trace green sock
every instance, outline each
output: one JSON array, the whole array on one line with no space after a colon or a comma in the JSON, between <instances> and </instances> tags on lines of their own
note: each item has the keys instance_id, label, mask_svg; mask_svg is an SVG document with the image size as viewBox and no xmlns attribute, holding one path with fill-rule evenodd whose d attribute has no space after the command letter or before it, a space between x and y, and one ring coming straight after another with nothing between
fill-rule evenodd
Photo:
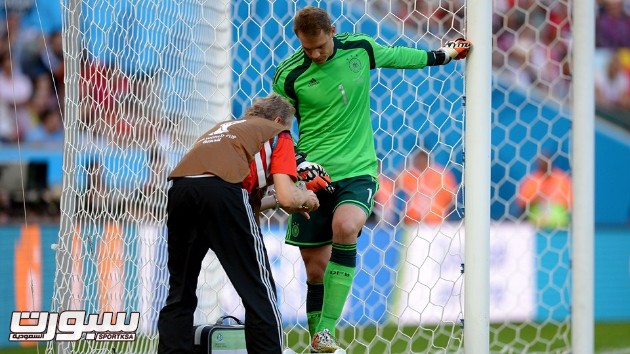
<instances>
[{"instance_id":1,"label":"green sock","mask_svg":"<svg viewBox=\"0 0 630 354\"><path fill-rule=\"evenodd\" d=\"M321 317L321 311L316 311L318 312L307 312L307 318L308 328L310 336L310 338L314 338L313 337L316 332L317 325L319 324Z\"/></svg>"},{"instance_id":2,"label":"green sock","mask_svg":"<svg viewBox=\"0 0 630 354\"><path fill-rule=\"evenodd\" d=\"M347 245L333 243L333 247L331 257L324 274L324 291L323 304L320 321L317 327L317 332L327 329L334 335L337 322L341 316L343 309L351 288L355 273L356 265L356 244Z\"/></svg>"},{"instance_id":3,"label":"green sock","mask_svg":"<svg viewBox=\"0 0 630 354\"><path fill-rule=\"evenodd\" d=\"M315 333L318 324L320 320L323 301L324 287L323 283L313 283L307 282L306 310L308 329L312 338Z\"/></svg>"}]
</instances>

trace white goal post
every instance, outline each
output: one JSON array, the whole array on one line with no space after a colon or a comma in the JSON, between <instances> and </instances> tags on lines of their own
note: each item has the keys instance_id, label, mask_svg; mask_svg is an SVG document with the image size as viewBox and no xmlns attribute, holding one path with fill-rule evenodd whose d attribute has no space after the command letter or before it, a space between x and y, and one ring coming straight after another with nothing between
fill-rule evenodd
<instances>
[{"instance_id":1,"label":"white goal post","mask_svg":"<svg viewBox=\"0 0 630 354\"><path fill-rule=\"evenodd\" d=\"M519 185L542 153L548 153L586 187L591 181L581 180L571 158L570 77L562 72L554 79L532 69L544 61L550 72L569 63L569 57L559 58L549 48L572 46L565 32L549 44L535 41L546 36L544 22L572 6L570 1L533 0L531 6L504 7L507 1L474 0L380 1L342 0L299 1L185 0L175 2L155 0L62 0L65 67L63 188L54 295L51 311L82 310L89 312L141 312L138 338L132 343L90 341L49 343L46 352L82 352L152 353L157 351L157 316L167 295L166 228L167 175L199 135L218 121L238 117L255 98L269 94L276 65L300 46L292 31L292 15L307 3L324 8L330 13L338 32L362 32L387 45L404 45L430 50L455 37L469 37L474 48L468 60L419 70L374 70L371 97L372 123L383 183L396 187L387 203L375 204L376 218L370 219L359 238L357 275L339 326L339 338L349 353L468 352L570 352L570 332L578 294L570 297L573 273L570 264L573 237L569 224L552 230L537 227L526 219L528 208L518 203ZM283 243L287 217L282 211L264 214L261 226L274 272L288 345L297 352L306 352L309 342L305 313L305 274L298 250ZM447 212L440 223L410 222L403 217L419 193L406 194L397 190L416 150L428 151L433 169L450 173L456 182ZM194 323L213 323L221 315L243 316L243 306L210 252L204 264L198 287L199 303ZM572 22L568 19L550 25L560 33Z\"/></svg>"},{"instance_id":2,"label":"white goal post","mask_svg":"<svg viewBox=\"0 0 630 354\"><path fill-rule=\"evenodd\" d=\"M595 7L594 0L575 2L573 14L575 31L572 57L574 70L572 107L574 114L573 138L574 144L572 145L574 205L572 222L573 236L573 282L572 293L573 299L572 338L572 352L578 354L590 354L594 352L595 342L594 329L595 315L594 272L595 262L594 247L595 169L595 124L594 69L593 65L595 53L595 17L592 12Z\"/></svg>"},{"instance_id":3,"label":"white goal post","mask_svg":"<svg viewBox=\"0 0 630 354\"><path fill-rule=\"evenodd\" d=\"M465 201L475 201L466 203L465 230L467 235L465 253L465 278L464 315L465 325L464 329L465 353L490 353L490 236L490 199L491 167L491 92L492 62L492 0L469 0L467 8L467 36L474 44L474 51L467 60L466 81L466 114L465 137L465 154L466 158L464 183L465 187Z\"/></svg>"}]
</instances>

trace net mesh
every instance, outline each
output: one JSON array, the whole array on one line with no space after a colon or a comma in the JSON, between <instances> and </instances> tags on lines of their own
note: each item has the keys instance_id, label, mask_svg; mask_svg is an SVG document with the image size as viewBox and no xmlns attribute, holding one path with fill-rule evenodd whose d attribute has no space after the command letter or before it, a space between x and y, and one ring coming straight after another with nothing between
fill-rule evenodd
<instances>
[{"instance_id":1,"label":"net mesh","mask_svg":"<svg viewBox=\"0 0 630 354\"><path fill-rule=\"evenodd\" d=\"M202 1L62 0L65 59L65 124L64 176L53 310L83 309L89 312L141 312L138 339L132 343L106 343L91 341L58 344L60 349L84 352L107 350L130 353L156 352L157 342L157 317L167 295L165 212L168 186L165 178L194 140L217 121L240 117L252 100L270 93L275 66L300 46L290 24L296 10L308 4L324 7L330 13L338 32L365 32L384 44L436 49L446 40L465 36L465 1ZM339 340L353 353L461 352L463 348L464 244L464 61L420 70L381 69L373 71L371 96L372 123L380 170L380 188L374 210L359 239L356 279L339 325ZM546 229L528 219L533 203L519 203L521 182L544 152L547 160L568 169L569 123L567 116L569 79L567 1L502 1L495 3L493 67L493 142L491 256L491 348L493 352L568 352L569 239L566 224ZM288 345L300 353L308 347L305 312L305 273L298 249L282 244L288 215L280 211L265 214L261 223L277 286ZM208 255L199 278L199 303L194 323L214 323L219 316L228 314L243 318L243 307L212 253ZM420 169L425 152L429 168Z\"/></svg>"}]
</instances>

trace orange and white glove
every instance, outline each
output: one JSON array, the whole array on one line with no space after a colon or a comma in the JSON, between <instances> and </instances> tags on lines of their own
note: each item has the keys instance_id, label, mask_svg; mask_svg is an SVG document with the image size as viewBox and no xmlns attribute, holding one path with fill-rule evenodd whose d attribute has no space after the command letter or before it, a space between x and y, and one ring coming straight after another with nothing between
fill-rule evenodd
<instances>
[{"instance_id":1,"label":"orange and white glove","mask_svg":"<svg viewBox=\"0 0 630 354\"><path fill-rule=\"evenodd\" d=\"M458 39L447 41L444 46L438 49L438 51L444 52L446 56L445 61L441 64L446 64L452 60L458 60L466 58L467 55L471 47L471 42L463 38L456 38Z\"/></svg>"},{"instance_id":2,"label":"orange and white glove","mask_svg":"<svg viewBox=\"0 0 630 354\"><path fill-rule=\"evenodd\" d=\"M318 164L309 162L305 160L306 154L299 152L295 154L296 158L298 180L304 183L306 189L316 192L323 189L330 193L334 193L334 188L331 183L332 183L331 178L322 166Z\"/></svg>"}]
</instances>

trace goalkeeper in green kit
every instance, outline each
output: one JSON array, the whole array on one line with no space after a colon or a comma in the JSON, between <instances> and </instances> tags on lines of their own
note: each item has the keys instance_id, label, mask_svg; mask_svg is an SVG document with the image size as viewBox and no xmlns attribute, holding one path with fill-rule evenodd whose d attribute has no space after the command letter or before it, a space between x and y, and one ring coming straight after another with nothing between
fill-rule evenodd
<instances>
[{"instance_id":1,"label":"goalkeeper in green kit","mask_svg":"<svg viewBox=\"0 0 630 354\"><path fill-rule=\"evenodd\" d=\"M370 113L370 71L377 68L397 68L418 69L426 66L443 65L451 61L465 58L472 44L463 38L450 41L435 51L381 45L368 35L349 33L337 34L326 11L309 5L296 14L293 27L302 47L278 65L273 80L273 90L288 99L295 107L299 130L297 146L298 155L298 174L310 189L315 190L320 201L320 209L310 213L310 221L298 214L291 215L285 243L299 247L306 268L307 288L306 308L309 330L312 338L311 347L312 352L329 352L344 353L335 339L335 329L350 291L355 273L357 250L357 239L371 211L378 186L377 177L377 160L374 144Z\"/></svg>"}]
</instances>

